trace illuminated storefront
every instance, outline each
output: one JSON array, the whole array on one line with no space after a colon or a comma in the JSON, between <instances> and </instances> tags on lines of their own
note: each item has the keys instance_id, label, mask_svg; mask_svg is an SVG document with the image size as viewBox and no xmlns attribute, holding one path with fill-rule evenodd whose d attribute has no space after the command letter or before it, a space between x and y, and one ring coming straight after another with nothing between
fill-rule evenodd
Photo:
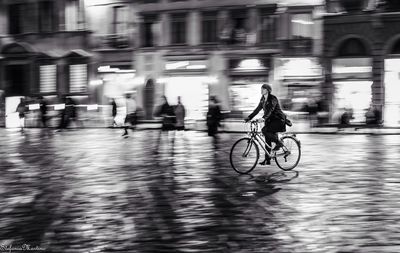
<instances>
[{"instance_id":1,"label":"illuminated storefront","mask_svg":"<svg viewBox=\"0 0 400 253\"><path fill-rule=\"evenodd\" d=\"M305 111L308 104L317 102L321 97L321 85L323 78L323 73L322 68L317 58L292 57L290 58L277 58L277 62L275 72L275 78L279 80L281 84L279 88L279 93L275 93L279 96L284 109L291 111Z\"/></svg>"},{"instance_id":2,"label":"illuminated storefront","mask_svg":"<svg viewBox=\"0 0 400 253\"><path fill-rule=\"evenodd\" d=\"M205 119L208 108L209 92L209 86L214 84L216 82L216 78L210 77L207 72L208 67L206 60L183 60L181 61L167 61L165 65L164 77L158 79L157 82L164 84L164 93L168 100L169 104L173 105L177 104L177 97L180 96L182 104L185 106L186 112L186 119L191 120L201 120Z\"/></svg>"},{"instance_id":3,"label":"illuminated storefront","mask_svg":"<svg viewBox=\"0 0 400 253\"><path fill-rule=\"evenodd\" d=\"M130 65L126 65L114 66L105 65L98 67L98 71L99 77L103 86L103 93L104 97L109 98L114 98L123 96L126 92L134 90L135 85L138 81L136 76L136 72Z\"/></svg>"},{"instance_id":4,"label":"illuminated storefront","mask_svg":"<svg viewBox=\"0 0 400 253\"><path fill-rule=\"evenodd\" d=\"M340 117L344 112L348 112L352 113L352 118L350 119L350 123L365 123L366 119L365 115L372 102L372 58L363 58L337 58L332 61L332 76L334 89L332 110L333 108L332 121L338 123Z\"/></svg>"},{"instance_id":5,"label":"illuminated storefront","mask_svg":"<svg viewBox=\"0 0 400 253\"><path fill-rule=\"evenodd\" d=\"M231 108L231 116L241 118L253 111L259 103L261 96L261 92L260 88L263 83L269 82L269 74L270 58L249 58L247 59L229 59L229 75L230 81L229 92Z\"/></svg>"},{"instance_id":6,"label":"illuminated storefront","mask_svg":"<svg viewBox=\"0 0 400 253\"><path fill-rule=\"evenodd\" d=\"M385 88L385 93L384 116L384 122L385 126L400 126L400 95L399 97L400 91L400 59L393 59L386 59L384 64L385 68L384 82Z\"/></svg>"}]
</instances>

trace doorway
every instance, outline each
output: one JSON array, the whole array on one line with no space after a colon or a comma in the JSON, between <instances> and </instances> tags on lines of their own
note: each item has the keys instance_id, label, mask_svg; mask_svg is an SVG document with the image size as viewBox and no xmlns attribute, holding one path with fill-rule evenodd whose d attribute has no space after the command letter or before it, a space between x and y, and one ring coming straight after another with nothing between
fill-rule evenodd
<instances>
[{"instance_id":1,"label":"doorway","mask_svg":"<svg viewBox=\"0 0 400 253\"><path fill-rule=\"evenodd\" d=\"M24 64L19 64L17 65L6 65L5 68L5 74L6 88L5 86L7 96L24 96L28 95L29 91L29 81L28 77L29 73L28 65Z\"/></svg>"}]
</instances>

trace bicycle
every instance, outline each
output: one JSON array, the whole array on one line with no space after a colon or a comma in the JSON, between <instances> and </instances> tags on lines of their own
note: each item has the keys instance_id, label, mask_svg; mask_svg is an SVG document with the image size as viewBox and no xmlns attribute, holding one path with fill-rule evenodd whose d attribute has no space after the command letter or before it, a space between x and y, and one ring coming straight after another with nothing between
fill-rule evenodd
<instances>
[{"instance_id":1,"label":"bicycle","mask_svg":"<svg viewBox=\"0 0 400 253\"><path fill-rule=\"evenodd\" d=\"M271 146L266 143L264 139L265 139L261 132L258 131L258 120L255 120L250 122L250 131L247 133L249 137L244 137L236 141L233 145L230 152L230 162L233 169L240 174L246 174L252 171L257 165L260 155L260 150L259 145L264 150L265 154L272 159L273 158L280 169L287 171L294 169L299 163L301 155L301 142L297 139L295 134L284 134L280 139L284 145L279 151L273 151ZM270 151L271 152L267 152L266 145Z\"/></svg>"}]
</instances>

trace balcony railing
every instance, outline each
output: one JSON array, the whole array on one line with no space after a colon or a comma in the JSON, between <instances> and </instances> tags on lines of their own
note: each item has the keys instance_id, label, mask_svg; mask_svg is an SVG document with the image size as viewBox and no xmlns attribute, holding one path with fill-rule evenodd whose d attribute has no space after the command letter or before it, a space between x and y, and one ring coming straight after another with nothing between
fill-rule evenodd
<instances>
[{"instance_id":1,"label":"balcony railing","mask_svg":"<svg viewBox=\"0 0 400 253\"><path fill-rule=\"evenodd\" d=\"M102 35L93 35L92 38L92 48L95 49L124 49L133 48L134 46L134 42L132 38L126 34L104 34Z\"/></svg>"}]
</instances>

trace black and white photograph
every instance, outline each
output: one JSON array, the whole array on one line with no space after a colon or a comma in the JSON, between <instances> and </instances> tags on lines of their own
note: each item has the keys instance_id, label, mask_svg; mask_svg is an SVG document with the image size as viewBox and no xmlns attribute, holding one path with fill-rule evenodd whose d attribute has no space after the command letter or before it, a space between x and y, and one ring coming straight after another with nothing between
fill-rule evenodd
<instances>
[{"instance_id":1,"label":"black and white photograph","mask_svg":"<svg viewBox=\"0 0 400 253\"><path fill-rule=\"evenodd\" d=\"M32 252L59 253L395 253L400 252L400 0L0 0L0 253Z\"/></svg>"}]
</instances>

